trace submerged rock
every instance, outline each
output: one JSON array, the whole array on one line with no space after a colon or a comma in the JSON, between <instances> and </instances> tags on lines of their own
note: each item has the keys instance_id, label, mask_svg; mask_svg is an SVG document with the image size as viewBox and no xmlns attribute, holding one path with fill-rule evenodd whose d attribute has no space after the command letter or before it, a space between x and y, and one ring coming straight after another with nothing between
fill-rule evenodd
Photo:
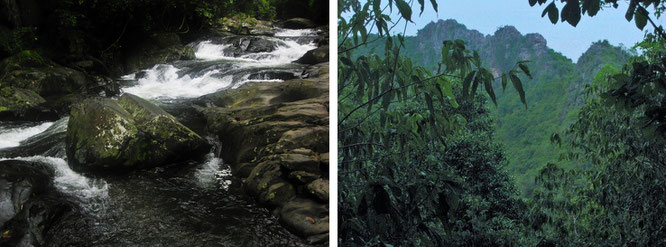
<instances>
[{"instance_id":1,"label":"submerged rock","mask_svg":"<svg viewBox=\"0 0 666 247\"><path fill-rule=\"evenodd\" d=\"M154 167L180 161L203 154L207 151L207 144L200 136L180 123L172 116L157 106L136 96L129 94L125 94L116 101L106 98L91 98L73 107L69 121L66 139L67 154L72 169L83 171L122 170Z\"/></svg>"}]
</instances>

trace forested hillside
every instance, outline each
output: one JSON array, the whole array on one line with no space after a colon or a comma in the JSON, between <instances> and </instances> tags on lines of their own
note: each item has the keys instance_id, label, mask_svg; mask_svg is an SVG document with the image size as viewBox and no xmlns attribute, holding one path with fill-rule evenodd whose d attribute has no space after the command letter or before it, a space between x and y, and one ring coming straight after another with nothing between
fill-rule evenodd
<instances>
[{"instance_id":1,"label":"forested hillside","mask_svg":"<svg viewBox=\"0 0 666 247\"><path fill-rule=\"evenodd\" d=\"M522 103L516 90L498 90L497 95L497 106L489 106L492 117L496 120L496 136L498 141L503 143L509 163L506 168L517 184L519 190L528 196L534 186L534 179L541 168L549 162L556 162L561 154L550 141L552 135L564 131L572 122L583 102L583 87L592 83L594 76L604 66L618 70L627 62L633 53L623 47L613 47L606 40L593 43L583 55L575 63L560 53L549 48L545 39L539 34L533 33L524 35L510 25L501 27L492 35L484 35L476 30L472 30L454 20L440 20L427 25L414 36L405 38L405 49L403 53L414 63L436 72L440 64L443 41L460 39L466 42L469 49L477 51L484 65L490 68L496 78L501 72L511 70L518 61L526 61L532 72L533 79L523 77L527 109ZM371 45L359 49L358 55L383 52L383 48Z\"/></svg>"},{"instance_id":2,"label":"forested hillside","mask_svg":"<svg viewBox=\"0 0 666 247\"><path fill-rule=\"evenodd\" d=\"M577 26L583 16L593 17L602 9L619 8L626 14L616 16L621 22L628 21L639 29L651 28L633 52L604 41L596 42L575 62L548 48L546 41L538 34L523 35L511 26L500 27L493 35L483 35L453 21L440 21L427 25L414 37L404 37L405 31L424 8L446 8L447 3L435 1L369 1L341 0L338 34L339 148L339 244L350 246L666 246L666 232L664 228L666 175L666 76L666 34L656 22L666 8L664 1L632 0L626 6L615 0L575 0L555 1L529 0L522 3L543 10L542 17L554 24ZM508 15L521 6L516 4L501 13ZM400 14L396 19L391 12Z\"/></svg>"}]
</instances>

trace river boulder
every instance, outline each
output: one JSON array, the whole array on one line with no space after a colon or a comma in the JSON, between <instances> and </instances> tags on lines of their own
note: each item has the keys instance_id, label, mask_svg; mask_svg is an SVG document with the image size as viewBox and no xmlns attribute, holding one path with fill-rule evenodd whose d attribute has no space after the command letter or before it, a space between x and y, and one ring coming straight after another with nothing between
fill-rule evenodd
<instances>
[{"instance_id":1,"label":"river boulder","mask_svg":"<svg viewBox=\"0 0 666 247\"><path fill-rule=\"evenodd\" d=\"M207 152L208 146L202 137L177 121L174 117L155 105L134 95L125 94L117 100L105 98L90 98L72 107L66 139L66 149L70 164L74 170L83 171L99 171L140 169L154 167L177 162L201 155Z\"/></svg>"},{"instance_id":2,"label":"river boulder","mask_svg":"<svg viewBox=\"0 0 666 247\"><path fill-rule=\"evenodd\" d=\"M327 62L329 61L329 46L325 45L309 51L303 56L294 62L298 63L312 65Z\"/></svg>"},{"instance_id":3,"label":"river boulder","mask_svg":"<svg viewBox=\"0 0 666 247\"><path fill-rule=\"evenodd\" d=\"M29 50L25 50L21 52L5 59L0 64L0 80L2 80L2 86L11 86L31 90L43 97L65 94L75 92L84 86L87 82L86 77L82 72L61 66L41 56L37 51Z\"/></svg>"}]
</instances>

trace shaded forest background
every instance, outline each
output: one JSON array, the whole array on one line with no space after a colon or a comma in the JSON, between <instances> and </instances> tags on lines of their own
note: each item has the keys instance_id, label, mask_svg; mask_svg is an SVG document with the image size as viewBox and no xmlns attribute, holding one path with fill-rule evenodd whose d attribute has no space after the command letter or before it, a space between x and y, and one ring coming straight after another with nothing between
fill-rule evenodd
<instances>
[{"instance_id":1,"label":"shaded forest background","mask_svg":"<svg viewBox=\"0 0 666 247\"><path fill-rule=\"evenodd\" d=\"M224 24L222 18L238 16L242 21L261 20L282 20L296 17L307 18L324 25L328 22L328 2L317 0L250 0L246 1L218 0L209 1L205 0L159 0L155 1L139 0L106 1L90 0L49 0L45 1L29 0L8 0L0 4L0 60L25 50L39 50L39 53L61 64L76 68L76 62L84 60L93 60L95 64L95 72L115 76L127 72L117 67L132 49L146 40L156 33L177 33L185 41L195 38L209 27Z\"/></svg>"}]
</instances>

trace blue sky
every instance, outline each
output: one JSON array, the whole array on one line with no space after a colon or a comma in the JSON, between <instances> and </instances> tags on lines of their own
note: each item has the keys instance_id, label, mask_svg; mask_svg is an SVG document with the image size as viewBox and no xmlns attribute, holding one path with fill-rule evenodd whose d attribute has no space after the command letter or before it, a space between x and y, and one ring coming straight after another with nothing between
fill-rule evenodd
<instances>
[{"instance_id":1,"label":"blue sky","mask_svg":"<svg viewBox=\"0 0 666 247\"><path fill-rule=\"evenodd\" d=\"M527 0L461 0L453 1L438 0L439 8L439 14L433 10L428 0L426 0L426 9L421 16L418 16L418 8L415 0L413 18L414 24L408 24L407 35L415 35L416 31L432 21L443 19L454 19L472 29L477 30L484 34L493 34L499 26L510 25L514 26L522 33L539 33L545 37L549 47L576 61L581 54L589 47L592 42L605 39L614 45L624 44L628 48L643 39L644 32L635 27L635 23L626 21L624 14L628 4L621 1L619 9L609 8L602 9L595 17L583 16L578 26L574 28L567 23L552 24L547 17L542 18L541 14L546 5L530 7ZM397 16L398 11L394 8L393 16ZM656 22L663 25L663 19ZM559 5L561 8L561 3L557 1Z\"/></svg>"}]
</instances>

